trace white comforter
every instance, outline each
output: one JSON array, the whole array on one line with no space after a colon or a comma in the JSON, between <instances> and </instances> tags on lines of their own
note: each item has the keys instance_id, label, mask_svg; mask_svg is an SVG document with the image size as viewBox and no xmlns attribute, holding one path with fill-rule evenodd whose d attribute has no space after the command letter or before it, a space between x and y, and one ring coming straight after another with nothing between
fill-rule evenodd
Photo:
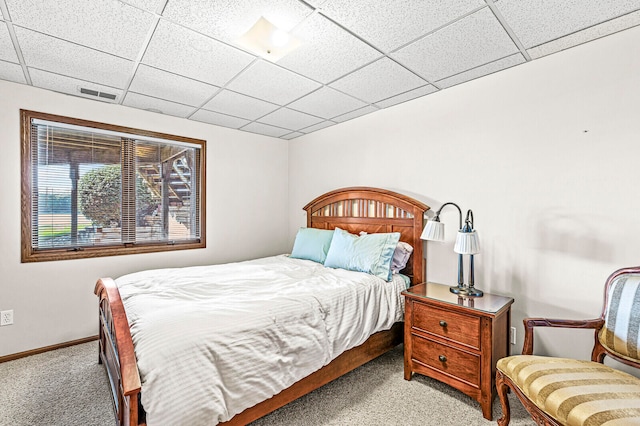
<instances>
[{"instance_id":1,"label":"white comforter","mask_svg":"<svg viewBox=\"0 0 640 426\"><path fill-rule=\"evenodd\" d=\"M343 352L364 342L372 333L390 328L394 322L402 320L402 303L400 293L406 286L401 276L389 283L368 274L328 268L314 262L290 258L284 255L231 264L145 271L124 276L116 280L128 316L142 381L142 401L149 425L211 425L228 420L236 414L272 396L325 365Z\"/></svg>"}]
</instances>

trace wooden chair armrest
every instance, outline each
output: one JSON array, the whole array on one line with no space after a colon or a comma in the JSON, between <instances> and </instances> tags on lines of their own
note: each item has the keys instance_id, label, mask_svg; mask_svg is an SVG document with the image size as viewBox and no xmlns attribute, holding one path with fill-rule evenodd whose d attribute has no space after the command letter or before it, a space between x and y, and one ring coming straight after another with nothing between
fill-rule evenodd
<instances>
[{"instance_id":1,"label":"wooden chair armrest","mask_svg":"<svg viewBox=\"0 0 640 426\"><path fill-rule=\"evenodd\" d=\"M604 325L604 321L602 318L586 320L573 320L559 319L537 318L525 318L523 321L525 331L525 335L522 353L524 355L532 355L533 353L534 334L533 333L534 327L545 327L568 328L595 329L599 329Z\"/></svg>"}]
</instances>

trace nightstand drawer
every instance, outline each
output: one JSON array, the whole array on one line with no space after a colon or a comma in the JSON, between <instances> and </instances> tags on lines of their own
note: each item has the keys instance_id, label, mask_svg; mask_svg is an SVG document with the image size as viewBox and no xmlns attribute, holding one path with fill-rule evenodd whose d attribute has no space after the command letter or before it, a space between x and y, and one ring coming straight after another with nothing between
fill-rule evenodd
<instances>
[{"instance_id":1,"label":"nightstand drawer","mask_svg":"<svg viewBox=\"0 0 640 426\"><path fill-rule=\"evenodd\" d=\"M480 386L480 356L472 354L414 335L412 336L413 344L413 359L439 371L476 386Z\"/></svg>"},{"instance_id":2,"label":"nightstand drawer","mask_svg":"<svg viewBox=\"0 0 640 426\"><path fill-rule=\"evenodd\" d=\"M412 328L417 329L449 339L479 350L480 348L480 318L475 316L466 315L444 310L417 302L413 303L413 311Z\"/></svg>"}]
</instances>

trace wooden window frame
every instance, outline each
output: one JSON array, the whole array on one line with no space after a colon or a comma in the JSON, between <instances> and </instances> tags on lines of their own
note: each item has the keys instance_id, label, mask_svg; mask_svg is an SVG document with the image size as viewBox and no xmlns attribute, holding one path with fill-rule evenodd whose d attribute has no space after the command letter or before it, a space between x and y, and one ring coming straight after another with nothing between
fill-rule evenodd
<instances>
[{"instance_id":1,"label":"wooden window frame","mask_svg":"<svg viewBox=\"0 0 640 426\"><path fill-rule=\"evenodd\" d=\"M192 138L133 128L21 109L20 111L21 129L21 263L89 258L119 255L160 252L190 249L206 248L206 141ZM31 242L32 230L32 212L31 195L33 190L32 167L32 151L31 124L33 119L37 119L92 128L125 133L153 138L199 145L200 149L198 174L199 188L196 201L199 209L199 217L196 219L200 229L200 238L194 241L146 242L138 244L124 243L119 245L101 246L84 246L80 249L58 248L34 249Z\"/></svg>"}]
</instances>

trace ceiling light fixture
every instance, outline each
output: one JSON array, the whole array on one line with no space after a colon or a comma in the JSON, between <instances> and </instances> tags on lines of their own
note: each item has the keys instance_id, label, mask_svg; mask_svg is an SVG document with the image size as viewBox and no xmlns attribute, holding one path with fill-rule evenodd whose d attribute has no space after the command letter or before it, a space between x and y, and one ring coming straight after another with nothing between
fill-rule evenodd
<instances>
[{"instance_id":1,"label":"ceiling light fixture","mask_svg":"<svg viewBox=\"0 0 640 426\"><path fill-rule=\"evenodd\" d=\"M260 17L256 24L243 35L235 41L237 45L272 62L277 61L303 44L300 40L283 30L278 28L266 19L264 17Z\"/></svg>"}]
</instances>

